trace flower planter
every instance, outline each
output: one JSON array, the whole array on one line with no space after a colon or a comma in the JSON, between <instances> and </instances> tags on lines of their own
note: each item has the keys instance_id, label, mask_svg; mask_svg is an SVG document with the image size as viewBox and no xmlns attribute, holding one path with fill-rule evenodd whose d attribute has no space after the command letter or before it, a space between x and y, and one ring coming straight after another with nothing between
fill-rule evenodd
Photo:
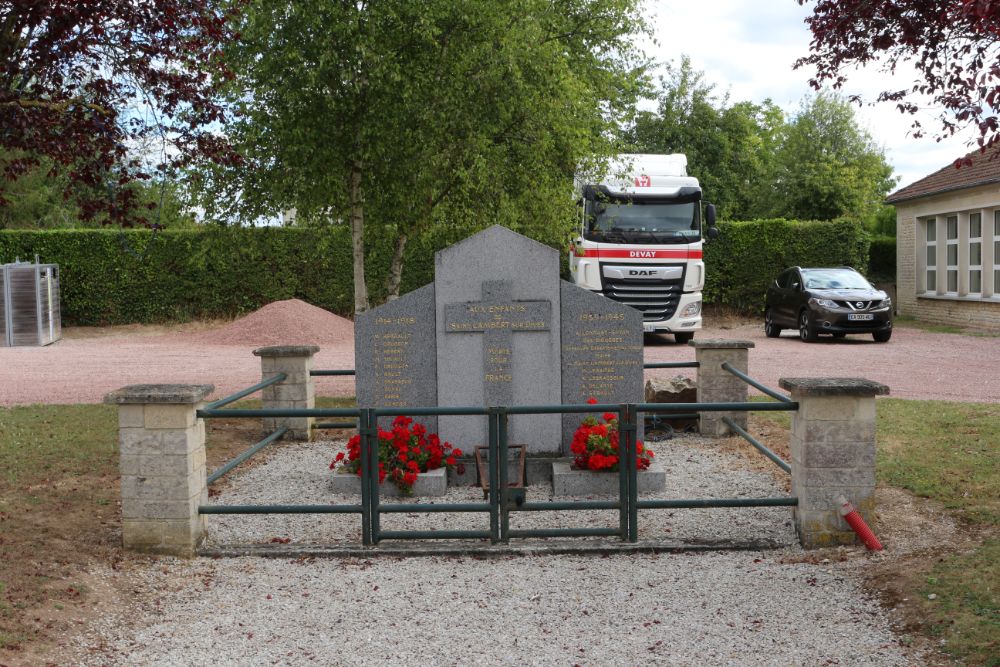
<instances>
[{"instance_id":1,"label":"flower planter","mask_svg":"<svg viewBox=\"0 0 1000 667\"><path fill-rule=\"evenodd\" d=\"M569 462L554 462L552 466L553 476L553 490L555 496L577 496L608 495L617 496L619 492L619 472L574 470ZM646 494L661 491L665 488L666 472L659 463L653 462L648 469L637 471L638 494Z\"/></svg>"},{"instance_id":2,"label":"flower planter","mask_svg":"<svg viewBox=\"0 0 1000 667\"><path fill-rule=\"evenodd\" d=\"M443 467L424 473L419 473L413 487L411 496L433 497L446 495L447 489L447 469ZM361 478L356 474L337 471L331 475L331 489L333 493L349 495L361 495ZM379 485L379 497L403 497L396 484L387 479Z\"/></svg>"}]
</instances>

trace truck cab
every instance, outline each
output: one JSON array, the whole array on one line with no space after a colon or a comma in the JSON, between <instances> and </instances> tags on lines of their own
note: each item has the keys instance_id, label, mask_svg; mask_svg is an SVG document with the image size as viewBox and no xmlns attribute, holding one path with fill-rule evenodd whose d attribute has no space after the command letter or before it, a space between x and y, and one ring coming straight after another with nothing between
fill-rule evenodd
<instances>
[{"instance_id":1,"label":"truck cab","mask_svg":"<svg viewBox=\"0 0 1000 667\"><path fill-rule=\"evenodd\" d=\"M606 176L591 180L578 178L577 187L581 209L580 227L569 253L570 272L575 284L642 311L644 331L672 333L679 343L690 341L702 324L701 310L705 270L702 254L702 191L697 179L686 174L687 159L683 154L666 155L620 155L610 163ZM710 238L716 235L714 206L707 204L705 220Z\"/></svg>"}]
</instances>

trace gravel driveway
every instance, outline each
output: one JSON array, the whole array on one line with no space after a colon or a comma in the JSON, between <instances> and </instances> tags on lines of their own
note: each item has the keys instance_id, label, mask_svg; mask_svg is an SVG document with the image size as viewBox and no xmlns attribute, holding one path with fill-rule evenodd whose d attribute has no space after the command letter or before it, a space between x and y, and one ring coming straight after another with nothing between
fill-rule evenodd
<instances>
[{"instance_id":1,"label":"gravel driveway","mask_svg":"<svg viewBox=\"0 0 1000 667\"><path fill-rule=\"evenodd\" d=\"M0 348L0 405L40 403L99 403L106 393L128 384L155 383L212 383L219 397L258 382L260 375L259 358L252 356L252 345L207 345L179 334L157 335L128 335L66 339L45 348ZM779 339L767 339L759 326L750 325L724 329L707 329L698 333L698 338L748 339L756 344L750 353L749 368L751 376L776 389L779 376L861 376L887 384L893 397L1000 403L1000 338L930 333L912 328L898 328L889 344L875 344L870 337L850 337L837 341L825 338L814 344L801 343L788 331ZM670 337L649 337L646 347L646 362L694 360L694 350L686 345L676 345ZM354 368L353 340L321 344L314 367L330 369ZM317 393L328 395L354 395L352 379L317 378ZM647 376L672 376L684 371L659 370L647 372Z\"/></svg>"},{"instance_id":2,"label":"gravel driveway","mask_svg":"<svg viewBox=\"0 0 1000 667\"><path fill-rule=\"evenodd\" d=\"M779 545L768 551L692 552L670 554L511 556L493 559L458 557L312 559L222 558L186 562L162 559L136 573L133 606L95 624L78 643L76 661L88 665L278 665L331 664L349 666L542 665L546 666L665 665L807 665L898 666L924 663L922 656L902 645L886 612L860 588L856 571L868 560L888 557L853 550L845 563L808 563L795 541L788 508L644 512L640 534L689 540L724 539L737 543L763 539ZM285 446L260 466L241 472L212 503L346 502L330 493L326 464L342 443ZM752 496L785 493L772 474L749 470L705 439L683 438L652 445L668 473L670 493L675 497ZM211 543L267 542L276 537L299 544L359 539L357 517L284 515L260 517L211 515ZM519 526L613 524L615 512L563 512L561 517L532 512L517 515ZM408 517L409 528L467 528L484 516L429 514ZM478 489L450 489L447 502L482 500ZM530 487L533 499L545 500L545 490Z\"/></svg>"}]
</instances>

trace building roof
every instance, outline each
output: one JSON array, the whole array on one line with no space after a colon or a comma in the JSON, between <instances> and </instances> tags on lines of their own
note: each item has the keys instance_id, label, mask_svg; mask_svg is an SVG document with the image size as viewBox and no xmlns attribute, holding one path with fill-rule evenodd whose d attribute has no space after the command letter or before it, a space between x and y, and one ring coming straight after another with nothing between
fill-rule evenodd
<instances>
[{"instance_id":1,"label":"building roof","mask_svg":"<svg viewBox=\"0 0 1000 667\"><path fill-rule=\"evenodd\" d=\"M1000 154L996 151L988 151L984 154L977 149L961 159L889 195L886 199L887 203L892 204L937 194L993 183L1000 182Z\"/></svg>"}]
</instances>

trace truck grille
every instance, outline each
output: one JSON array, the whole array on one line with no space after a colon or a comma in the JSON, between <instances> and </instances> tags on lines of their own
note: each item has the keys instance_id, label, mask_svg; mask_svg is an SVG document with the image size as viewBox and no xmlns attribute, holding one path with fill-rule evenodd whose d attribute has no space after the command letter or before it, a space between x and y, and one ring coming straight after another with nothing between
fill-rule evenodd
<instances>
[{"instance_id":1,"label":"truck grille","mask_svg":"<svg viewBox=\"0 0 1000 667\"><path fill-rule=\"evenodd\" d=\"M677 308L682 292L682 280L645 280L641 281L615 280L605 277L603 294L609 298L634 308L642 312L644 321L659 321L667 319L673 316Z\"/></svg>"}]
</instances>

